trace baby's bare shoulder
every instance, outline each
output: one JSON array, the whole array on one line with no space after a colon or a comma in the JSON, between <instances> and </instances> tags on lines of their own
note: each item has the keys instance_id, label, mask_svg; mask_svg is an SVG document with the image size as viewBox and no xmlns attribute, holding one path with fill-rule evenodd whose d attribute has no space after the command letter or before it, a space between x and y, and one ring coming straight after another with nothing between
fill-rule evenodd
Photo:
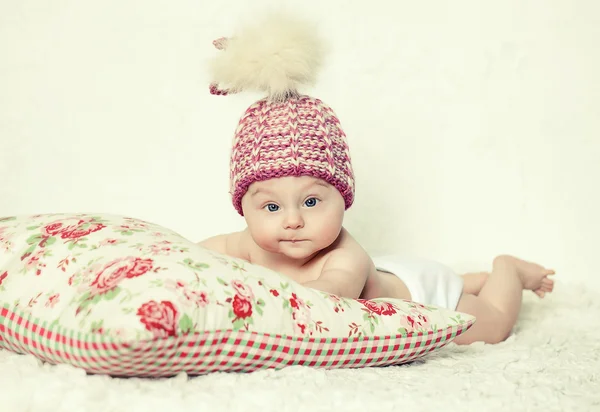
<instances>
[{"instance_id":1,"label":"baby's bare shoulder","mask_svg":"<svg viewBox=\"0 0 600 412\"><path fill-rule=\"evenodd\" d=\"M235 257L243 257L243 232L234 232L230 233L222 234L210 237L202 241L197 243L199 245L215 252Z\"/></svg>"},{"instance_id":2,"label":"baby's bare shoulder","mask_svg":"<svg viewBox=\"0 0 600 412\"><path fill-rule=\"evenodd\" d=\"M350 233L347 229L343 228L340 236L340 240L338 246L341 249L348 250L346 251L354 252L360 255L368 255L366 251L354 237Z\"/></svg>"},{"instance_id":3,"label":"baby's bare shoulder","mask_svg":"<svg viewBox=\"0 0 600 412\"><path fill-rule=\"evenodd\" d=\"M226 248L227 240L230 234L222 234L218 235L212 236L197 243L198 245L210 250L220 253L226 253Z\"/></svg>"},{"instance_id":4,"label":"baby's bare shoulder","mask_svg":"<svg viewBox=\"0 0 600 412\"><path fill-rule=\"evenodd\" d=\"M358 266L368 265L371 261L370 257L365 250L346 229L342 229L339 241L329 250L327 252L325 256L327 262L332 263L348 265L360 265Z\"/></svg>"}]
</instances>

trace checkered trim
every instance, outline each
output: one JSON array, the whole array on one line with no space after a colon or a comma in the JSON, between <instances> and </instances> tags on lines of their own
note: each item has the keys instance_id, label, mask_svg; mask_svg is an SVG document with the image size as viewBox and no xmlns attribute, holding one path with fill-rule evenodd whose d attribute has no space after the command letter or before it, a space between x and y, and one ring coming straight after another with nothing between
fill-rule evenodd
<instances>
[{"instance_id":1,"label":"checkered trim","mask_svg":"<svg viewBox=\"0 0 600 412\"><path fill-rule=\"evenodd\" d=\"M17 353L30 354L50 364L68 364L82 369L89 373L128 377L168 377L185 371L188 375L198 375L214 372L250 372L263 369L280 369L287 366L300 365L318 368L354 368L403 364L449 344L454 338L468 330L474 321L427 333L411 333L406 335L327 338L301 338L244 331L223 330L189 334L143 341L122 342L97 334L76 332L33 318L24 312L4 306L0 310L0 347Z\"/></svg>"}]
</instances>

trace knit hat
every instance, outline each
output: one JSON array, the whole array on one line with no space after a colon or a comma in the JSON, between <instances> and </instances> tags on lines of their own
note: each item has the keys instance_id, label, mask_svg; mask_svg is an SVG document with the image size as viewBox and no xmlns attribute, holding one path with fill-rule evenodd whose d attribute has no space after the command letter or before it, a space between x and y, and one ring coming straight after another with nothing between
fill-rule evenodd
<instances>
[{"instance_id":1,"label":"knit hat","mask_svg":"<svg viewBox=\"0 0 600 412\"><path fill-rule=\"evenodd\" d=\"M283 15L270 15L255 26L243 29L234 37L217 39L212 43L221 51L211 64L213 81L210 86L211 94L224 95L250 90L266 92L267 96L251 105L240 118L233 141L230 163L230 191L235 209L243 216L241 201L252 182L287 176L311 176L322 179L335 187L344 198L346 210L354 201L354 176L346 136L334 111L319 99L298 93L299 86L313 84L323 59L323 47L314 27L296 18Z\"/></svg>"}]
</instances>

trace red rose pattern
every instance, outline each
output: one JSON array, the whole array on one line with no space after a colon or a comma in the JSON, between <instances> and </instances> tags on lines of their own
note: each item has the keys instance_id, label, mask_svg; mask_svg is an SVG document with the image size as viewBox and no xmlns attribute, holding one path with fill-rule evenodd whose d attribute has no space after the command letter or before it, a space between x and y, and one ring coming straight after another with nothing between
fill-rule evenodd
<instances>
[{"instance_id":1,"label":"red rose pattern","mask_svg":"<svg viewBox=\"0 0 600 412\"><path fill-rule=\"evenodd\" d=\"M295 293L292 293L292 297L289 299L290 305L293 309L298 309L305 304L304 303Z\"/></svg>"},{"instance_id":2,"label":"red rose pattern","mask_svg":"<svg viewBox=\"0 0 600 412\"><path fill-rule=\"evenodd\" d=\"M165 301L157 302L153 300L145 303L137 310L137 314L147 330L153 333L154 337L158 338L163 337L175 336L177 328L179 314L177 310L171 302Z\"/></svg>"},{"instance_id":3,"label":"red rose pattern","mask_svg":"<svg viewBox=\"0 0 600 412\"><path fill-rule=\"evenodd\" d=\"M72 219L65 221L57 221L47 225L42 228L42 234L48 236L59 236L63 239L77 239L89 235L89 234L100 230L106 227L106 226L100 223L95 223L92 219L86 218L88 219L79 219L73 224L67 224L74 219Z\"/></svg>"},{"instance_id":4,"label":"red rose pattern","mask_svg":"<svg viewBox=\"0 0 600 412\"><path fill-rule=\"evenodd\" d=\"M426 327L429 323L429 319L424 315L423 314L418 312L419 311L413 311L412 315L407 315L407 320L409 324L413 329Z\"/></svg>"},{"instance_id":5,"label":"red rose pattern","mask_svg":"<svg viewBox=\"0 0 600 412\"><path fill-rule=\"evenodd\" d=\"M186 291L185 294L186 298L194 303L199 307L205 307L209 302L207 293L203 291Z\"/></svg>"},{"instance_id":6,"label":"red rose pattern","mask_svg":"<svg viewBox=\"0 0 600 412\"><path fill-rule=\"evenodd\" d=\"M301 335L312 335L312 332L309 326L311 322L310 307L300 298L293 292L289 299L289 303L292 310L292 318L294 322L294 330Z\"/></svg>"},{"instance_id":7,"label":"red rose pattern","mask_svg":"<svg viewBox=\"0 0 600 412\"><path fill-rule=\"evenodd\" d=\"M359 299L358 301L364 305L369 311L378 315L389 316L397 313L392 303L386 302L379 302L368 300Z\"/></svg>"},{"instance_id":8,"label":"red rose pattern","mask_svg":"<svg viewBox=\"0 0 600 412\"><path fill-rule=\"evenodd\" d=\"M231 283L232 286L238 295L239 295L243 298L250 301L254 299L254 296L252 290L246 285L240 281L238 280L233 280Z\"/></svg>"},{"instance_id":9,"label":"red rose pattern","mask_svg":"<svg viewBox=\"0 0 600 412\"><path fill-rule=\"evenodd\" d=\"M241 319L249 317L252 315L252 306L251 302L245 299L239 295L235 295L233 299L232 304L233 313L235 314L236 318Z\"/></svg>"},{"instance_id":10,"label":"red rose pattern","mask_svg":"<svg viewBox=\"0 0 600 412\"><path fill-rule=\"evenodd\" d=\"M77 228L72 230L66 230L61 233L61 239L75 239L83 237L88 235L101 229L105 227L105 226L101 224L92 225L85 229L81 229Z\"/></svg>"},{"instance_id":11,"label":"red rose pattern","mask_svg":"<svg viewBox=\"0 0 600 412\"><path fill-rule=\"evenodd\" d=\"M63 224L59 222L55 222L47 225L43 228L44 234L51 236L53 236L59 233L60 233L61 229L63 229Z\"/></svg>"},{"instance_id":12,"label":"red rose pattern","mask_svg":"<svg viewBox=\"0 0 600 412\"><path fill-rule=\"evenodd\" d=\"M142 275L149 271L153 269L153 263L152 259L141 259L136 257L133 263L133 267L127 272L127 278L130 278Z\"/></svg>"},{"instance_id":13,"label":"red rose pattern","mask_svg":"<svg viewBox=\"0 0 600 412\"><path fill-rule=\"evenodd\" d=\"M203 291L192 290L186 282L180 280L174 281L170 280L165 283L165 285L182 293L185 301L190 302L194 304L199 307L204 307L209 304L208 293Z\"/></svg>"},{"instance_id":14,"label":"red rose pattern","mask_svg":"<svg viewBox=\"0 0 600 412\"><path fill-rule=\"evenodd\" d=\"M310 330L309 325L311 321L310 311L309 311L308 307L303 307L299 310L294 310L292 313L292 318L294 321L294 330L298 333L302 335L309 335L313 333Z\"/></svg>"},{"instance_id":15,"label":"red rose pattern","mask_svg":"<svg viewBox=\"0 0 600 412\"><path fill-rule=\"evenodd\" d=\"M141 259L137 257L128 257L113 260L104 266L96 275L94 281L90 284L91 288L90 294L93 295L103 294L115 288L123 279L136 277L145 274L153 268L153 263L152 259Z\"/></svg>"},{"instance_id":16,"label":"red rose pattern","mask_svg":"<svg viewBox=\"0 0 600 412\"><path fill-rule=\"evenodd\" d=\"M36 275L41 275L41 269L46 267L46 264L39 260L44 257L45 253L44 249L41 249L31 254L26 257L25 268L28 270L35 270Z\"/></svg>"}]
</instances>

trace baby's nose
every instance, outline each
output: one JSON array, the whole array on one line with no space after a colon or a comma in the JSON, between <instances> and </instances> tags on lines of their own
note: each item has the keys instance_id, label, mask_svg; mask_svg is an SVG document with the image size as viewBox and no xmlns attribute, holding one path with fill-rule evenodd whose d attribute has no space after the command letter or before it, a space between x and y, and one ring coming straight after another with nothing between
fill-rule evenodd
<instances>
[{"instance_id":1,"label":"baby's nose","mask_svg":"<svg viewBox=\"0 0 600 412\"><path fill-rule=\"evenodd\" d=\"M291 212L286 215L284 225L286 229L298 229L303 227L304 226L304 222L302 217L300 213L296 212Z\"/></svg>"}]
</instances>

